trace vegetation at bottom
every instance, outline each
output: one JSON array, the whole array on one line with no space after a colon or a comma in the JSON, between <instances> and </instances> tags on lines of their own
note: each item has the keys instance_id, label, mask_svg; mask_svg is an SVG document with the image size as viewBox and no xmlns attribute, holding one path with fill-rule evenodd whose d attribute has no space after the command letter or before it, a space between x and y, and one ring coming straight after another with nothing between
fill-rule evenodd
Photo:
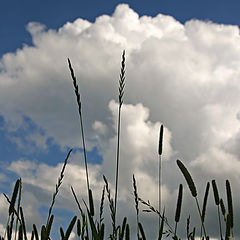
<instances>
[{"instance_id":1,"label":"vegetation at bottom","mask_svg":"<svg viewBox=\"0 0 240 240\"><path fill-rule=\"evenodd\" d=\"M86 240L101 240L105 239L116 240L127 240L131 239L131 228L126 217L123 218L120 225L116 224L117 214L118 192L120 153L121 110L123 101L125 82L125 51L123 51L119 81L117 139L115 185L115 193L113 198L107 178L103 175L104 184L100 203L99 216L96 216L94 203L88 171L82 114L82 110L81 97L75 74L70 60L68 58L68 64L77 101L81 134L86 177L86 186L88 194L88 203L83 200L81 204L72 186L71 188L72 195L79 209L79 213L73 217L65 231L60 226L60 239L65 240L69 239L73 230L76 234L77 239ZM219 235L220 240L234 239L234 228L233 205L230 182L226 179L226 187L227 203L225 204L223 200L219 195L217 184L215 180L207 183L204 197L202 205L200 202L195 184L189 172L181 160L177 160L176 162L184 177L197 208L199 215L199 226L190 227L190 215L187 219L186 228L186 236L181 238L191 240L198 239L210 239L205 224L205 219L210 186L212 187L218 217ZM161 207L161 164L162 160L164 128L162 124L160 127L158 151L158 209L152 206L149 201L146 201L139 197L137 187L135 176L133 174L133 189L136 214L136 222L137 230L134 239L141 240L146 240L144 226L139 219L139 205L141 204L147 208L143 211L157 214L158 218L158 225L157 240L170 239L179 240L178 229L178 225L180 221L183 195L183 184L179 185L178 195L176 199L175 226L170 225L165 214L165 209ZM4 234L0 236L0 240L6 239L8 240L12 239L27 240L27 231L24 216L24 212L21 205L22 185L22 181L20 177L16 182L11 197L4 195L9 204L8 217ZM54 214L52 214L53 207L64 177L65 169L72 150L72 148L68 153L65 160L53 194L46 221L46 223L38 227L33 223L31 231L30 229L31 240L47 240L51 239L51 232L54 221ZM104 201L108 202L112 228L112 232L108 235L105 234L105 224L103 215Z\"/></svg>"}]
</instances>

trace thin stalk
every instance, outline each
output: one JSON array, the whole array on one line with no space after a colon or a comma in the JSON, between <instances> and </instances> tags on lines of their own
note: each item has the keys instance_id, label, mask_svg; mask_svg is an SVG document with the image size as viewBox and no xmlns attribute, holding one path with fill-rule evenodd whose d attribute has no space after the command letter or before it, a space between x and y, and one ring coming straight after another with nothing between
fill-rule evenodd
<instances>
[{"instance_id":1,"label":"thin stalk","mask_svg":"<svg viewBox=\"0 0 240 240\"><path fill-rule=\"evenodd\" d=\"M160 214L161 214L161 171L162 165L161 167L162 159L163 142L163 125L161 125L160 129L159 140L158 153L159 157L159 161L158 178L158 202L159 204L158 209ZM159 216L159 227L158 231L160 229L161 223L160 215Z\"/></svg>"},{"instance_id":2,"label":"thin stalk","mask_svg":"<svg viewBox=\"0 0 240 240\"><path fill-rule=\"evenodd\" d=\"M220 217L220 213L219 209L220 201L218 190L216 182L216 180L212 180L212 184L214 196L215 203L217 207L218 211L218 217L220 232L221 240L223 239L222 233L221 222Z\"/></svg>"},{"instance_id":3,"label":"thin stalk","mask_svg":"<svg viewBox=\"0 0 240 240\"><path fill-rule=\"evenodd\" d=\"M207 240L207 236L206 231L202 217L202 216L200 208L197 197L195 197L196 202L198 210L200 216L201 222L205 237Z\"/></svg>"},{"instance_id":4,"label":"thin stalk","mask_svg":"<svg viewBox=\"0 0 240 240\"><path fill-rule=\"evenodd\" d=\"M19 181L20 179L19 183L19 187L18 198L17 211L19 217L20 207L21 198L22 186L22 182L20 177ZM16 219L16 223L15 236L15 240L16 240L17 236L18 223L19 219L17 217Z\"/></svg>"},{"instance_id":5,"label":"thin stalk","mask_svg":"<svg viewBox=\"0 0 240 240\"><path fill-rule=\"evenodd\" d=\"M83 151L84 157L85 169L86 173L86 177L88 193L88 197L89 197L90 187L88 173L87 160L86 155L86 151L85 142L84 133L82 117L81 105L80 94L78 89L78 85L77 84L76 79L73 68L72 69L71 63L69 58L68 60L69 67L71 74L71 76L72 78L75 91L75 93L77 100L79 116L80 120L80 124L82 139Z\"/></svg>"},{"instance_id":6,"label":"thin stalk","mask_svg":"<svg viewBox=\"0 0 240 240\"><path fill-rule=\"evenodd\" d=\"M206 210L208 197L210 185L210 184L208 181L206 188L203 202L202 213L202 221L204 222L205 220ZM201 229L200 235L202 238L202 226Z\"/></svg>"},{"instance_id":7,"label":"thin stalk","mask_svg":"<svg viewBox=\"0 0 240 240\"><path fill-rule=\"evenodd\" d=\"M61 172L59 177L55 188L55 192L53 193L52 200L49 210L48 215L46 226L48 225L52 214L51 214L53 207L54 206L56 197L58 193L64 177L64 173L67 163L69 157L72 151L72 149L70 149L68 153L66 158L65 159Z\"/></svg>"},{"instance_id":8,"label":"thin stalk","mask_svg":"<svg viewBox=\"0 0 240 240\"><path fill-rule=\"evenodd\" d=\"M83 125L82 118L82 114L80 110L79 114L80 118L81 131L82 137L83 150L84 156L85 169L87 182L88 193L89 195L90 189L89 179L88 172L87 162L86 153L85 141L84 134Z\"/></svg>"},{"instance_id":9,"label":"thin stalk","mask_svg":"<svg viewBox=\"0 0 240 240\"><path fill-rule=\"evenodd\" d=\"M121 118L121 107L119 104L118 115L118 129L117 144L117 148L116 165L116 172L115 189L115 197L114 208L116 209L117 204L117 200L118 184L118 180L119 166L120 150L120 126L121 122L120 124Z\"/></svg>"},{"instance_id":10,"label":"thin stalk","mask_svg":"<svg viewBox=\"0 0 240 240\"><path fill-rule=\"evenodd\" d=\"M133 174L133 185L134 191L135 203L136 213L137 217L136 215L137 225L137 239L139 239L139 202L137 190L136 180Z\"/></svg>"},{"instance_id":11,"label":"thin stalk","mask_svg":"<svg viewBox=\"0 0 240 240\"><path fill-rule=\"evenodd\" d=\"M161 178L162 162L162 157L163 156L159 155L158 168L158 210L161 215L161 197L162 199L161 193L162 195L161 188L161 180L162 182ZM161 221L160 215L159 214L158 221L158 229L160 229Z\"/></svg>"},{"instance_id":12,"label":"thin stalk","mask_svg":"<svg viewBox=\"0 0 240 240\"><path fill-rule=\"evenodd\" d=\"M162 157L163 156L159 155L159 169L158 173L159 173L158 179L159 177L158 181L159 179L158 184L159 188L158 189L158 201L159 205L158 203L159 207L158 205L159 212L161 215L161 167ZM160 214L159 217L159 228L160 230L161 221Z\"/></svg>"},{"instance_id":13,"label":"thin stalk","mask_svg":"<svg viewBox=\"0 0 240 240\"><path fill-rule=\"evenodd\" d=\"M221 223L220 214L219 205L217 206L218 212L218 216L219 224L220 232L221 240L223 240L222 231Z\"/></svg>"},{"instance_id":14,"label":"thin stalk","mask_svg":"<svg viewBox=\"0 0 240 240\"><path fill-rule=\"evenodd\" d=\"M114 204L115 212L114 228L115 230L116 222L117 203L118 184L119 165L120 153L120 134L121 116L121 109L123 102L123 98L125 82L125 51L123 51L122 58L120 75L119 84L119 100L118 117L117 138L117 142L116 161L116 173L115 178L116 176L115 183L115 200ZM114 232L114 236L115 238L115 234Z\"/></svg>"}]
</instances>

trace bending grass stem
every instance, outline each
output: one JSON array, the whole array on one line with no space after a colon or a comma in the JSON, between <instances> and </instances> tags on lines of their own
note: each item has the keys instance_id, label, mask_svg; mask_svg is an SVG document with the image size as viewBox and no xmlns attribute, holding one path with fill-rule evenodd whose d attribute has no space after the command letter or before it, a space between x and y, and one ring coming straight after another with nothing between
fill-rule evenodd
<instances>
[{"instance_id":1,"label":"bending grass stem","mask_svg":"<svg viewBox=\"0 0 240 240\"><path fill-rule=\"evenodd\" d=\"M203 221L201 212L198 201L197 197L195 197L196 202L198 210L200 216L201 222L205 237L207 240L207 236L205 227Z\"/></svg>"},{"instance_id":2,"label":"bending grass stem","mask_svg":"<svg viewBox=\"0 0 240 240\"><path fill-rule=\"evenodd\" d=\"M219 205L217 206L218 212L218 216L219 224L220 232L221 240L223 240L222 230L221 223L220 214Z\"/></svg>"},{"instance_id":3,"label":"bending grass stem","mask_svg":"<svg viewBox=\"0 0 240 240\"><path fill-rule=\"evenodd\" d=\"M81 105L80 94L76 80L76 79L73 68L72 69L71 63L69 58L68 61L69 67L71 74L71 75L73 82L75 93L77 99L78 109L80 121L80 125L82 137L83 152L84 156L85 169L86 173L86 177L88 193L88 197L89 197L90 187L88 173L87 163L86 154L85 140L84 136L83 123L82 118Z\"/></svg>"}]
</instances>

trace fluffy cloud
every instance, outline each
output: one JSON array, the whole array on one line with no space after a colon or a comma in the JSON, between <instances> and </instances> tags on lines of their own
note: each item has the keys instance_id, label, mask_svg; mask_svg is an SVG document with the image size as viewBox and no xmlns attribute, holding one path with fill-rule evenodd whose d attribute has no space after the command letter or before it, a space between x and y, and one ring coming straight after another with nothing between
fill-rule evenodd
<instances>
[{"instance_id":1,"label":"fluffy cloud","mask_svg":"<svg viewBox=\"0 0 240 240\"><path fill-rule=\"evenodd\" d=\"M43 150L49 147L47 142L50 138L63 149L70 147L78 147L81 141L76 103L66 59L70 57L79 83L88 150L96 145L103 158L102 165L90 165L92 187L98 196L102 192L98 185L102 174L106 175L113 187L115 163L118 77L121 51L126 48L126 82L122 115L120 181L120 206L130 198L132 173L136 175L141 195L156 203L158 157L157 152L158 135L160 123L165 125L163 167L163 198L165 202L175 204L177 191L179 181L183 181L174 161L179 158L187 164L200 186L200 193L203 194L206 179L210 180L215 178L222 184L230 174L233 187L237 187L239 158L238 144L239 140L240 80L240 40L238 27L194 20L181 24L172 17L160 14L155 17L140 16L126 5L122 4L118 6L112 16L99 16L94 23L79 18L72 23L68 22L58 30L48 30L39 23L29 23L27 28L33 38L33 46L25 46L14 53L5 54L0 61L0 113L4 120L5 128L10 134L26 126L25 117L31 119L38 128L26 137L28 141ZM53 190L61 165L52 167L26 160L20 160L9 165L11 170L21 175L32 191L34 185L38 190L47 189L49 193ZM71 173L66 175L66 185L77 182L78 190L85 193L84 167L76 161L80 156L76 153L72 155ZM22 139L9 137L21 147L25 146ZM174 214L174 209L169 209L169 215ZM152 220L148 219L150 232ZM134 221L134 211L130 219ZM66 188L66 197L70 193ZM190 201L186 196L186 203Z\"/></svg>"}]
</instances>

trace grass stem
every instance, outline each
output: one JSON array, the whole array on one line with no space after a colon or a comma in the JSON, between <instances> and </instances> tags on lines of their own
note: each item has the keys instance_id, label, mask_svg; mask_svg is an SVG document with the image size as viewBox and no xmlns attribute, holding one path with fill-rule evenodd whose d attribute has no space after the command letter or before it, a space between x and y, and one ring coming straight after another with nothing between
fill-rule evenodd
<instances>
[{"instance_id":1,"label":"grass stem","mask_svg":"<svg viewBox=\"0 0 240 240\"><path fill-rule=\"evenodd\" d=\"M116 162L116 166L115 183L115 195L114 206L115 212L114 225L114 229L116 226L116 220L117 206L117 202L118 184L119 167L120 151L120 137L121 113L121 109L123 102L123 98L125 82L125 51L123 51L122 56L121 69L120 73L119 86L119 102L118 115L117 140ZM115 238L115 235L114 236Z\"/></svg>"},{"instance_id":2,"label":"grass stem","mask_svg":"<svg viewBox=\"0 0 240 240\"><path fill-rule=\"evenodd\" d=\"M84 134L83 123L82 118L81 103L80 94L77 83L73 68L72 69L71 63L69 58L68 57L69 70L70 68L71 76L72 78L75 91L75 94L77 99L78 109L80 121L80 125L82 138L82 142L84 158L85 167L86 175L87 188L88 192L88 196L89 198L90 188L88 173L87 161L86 154L86 150Z\"/></svg>"}]
</instances>

